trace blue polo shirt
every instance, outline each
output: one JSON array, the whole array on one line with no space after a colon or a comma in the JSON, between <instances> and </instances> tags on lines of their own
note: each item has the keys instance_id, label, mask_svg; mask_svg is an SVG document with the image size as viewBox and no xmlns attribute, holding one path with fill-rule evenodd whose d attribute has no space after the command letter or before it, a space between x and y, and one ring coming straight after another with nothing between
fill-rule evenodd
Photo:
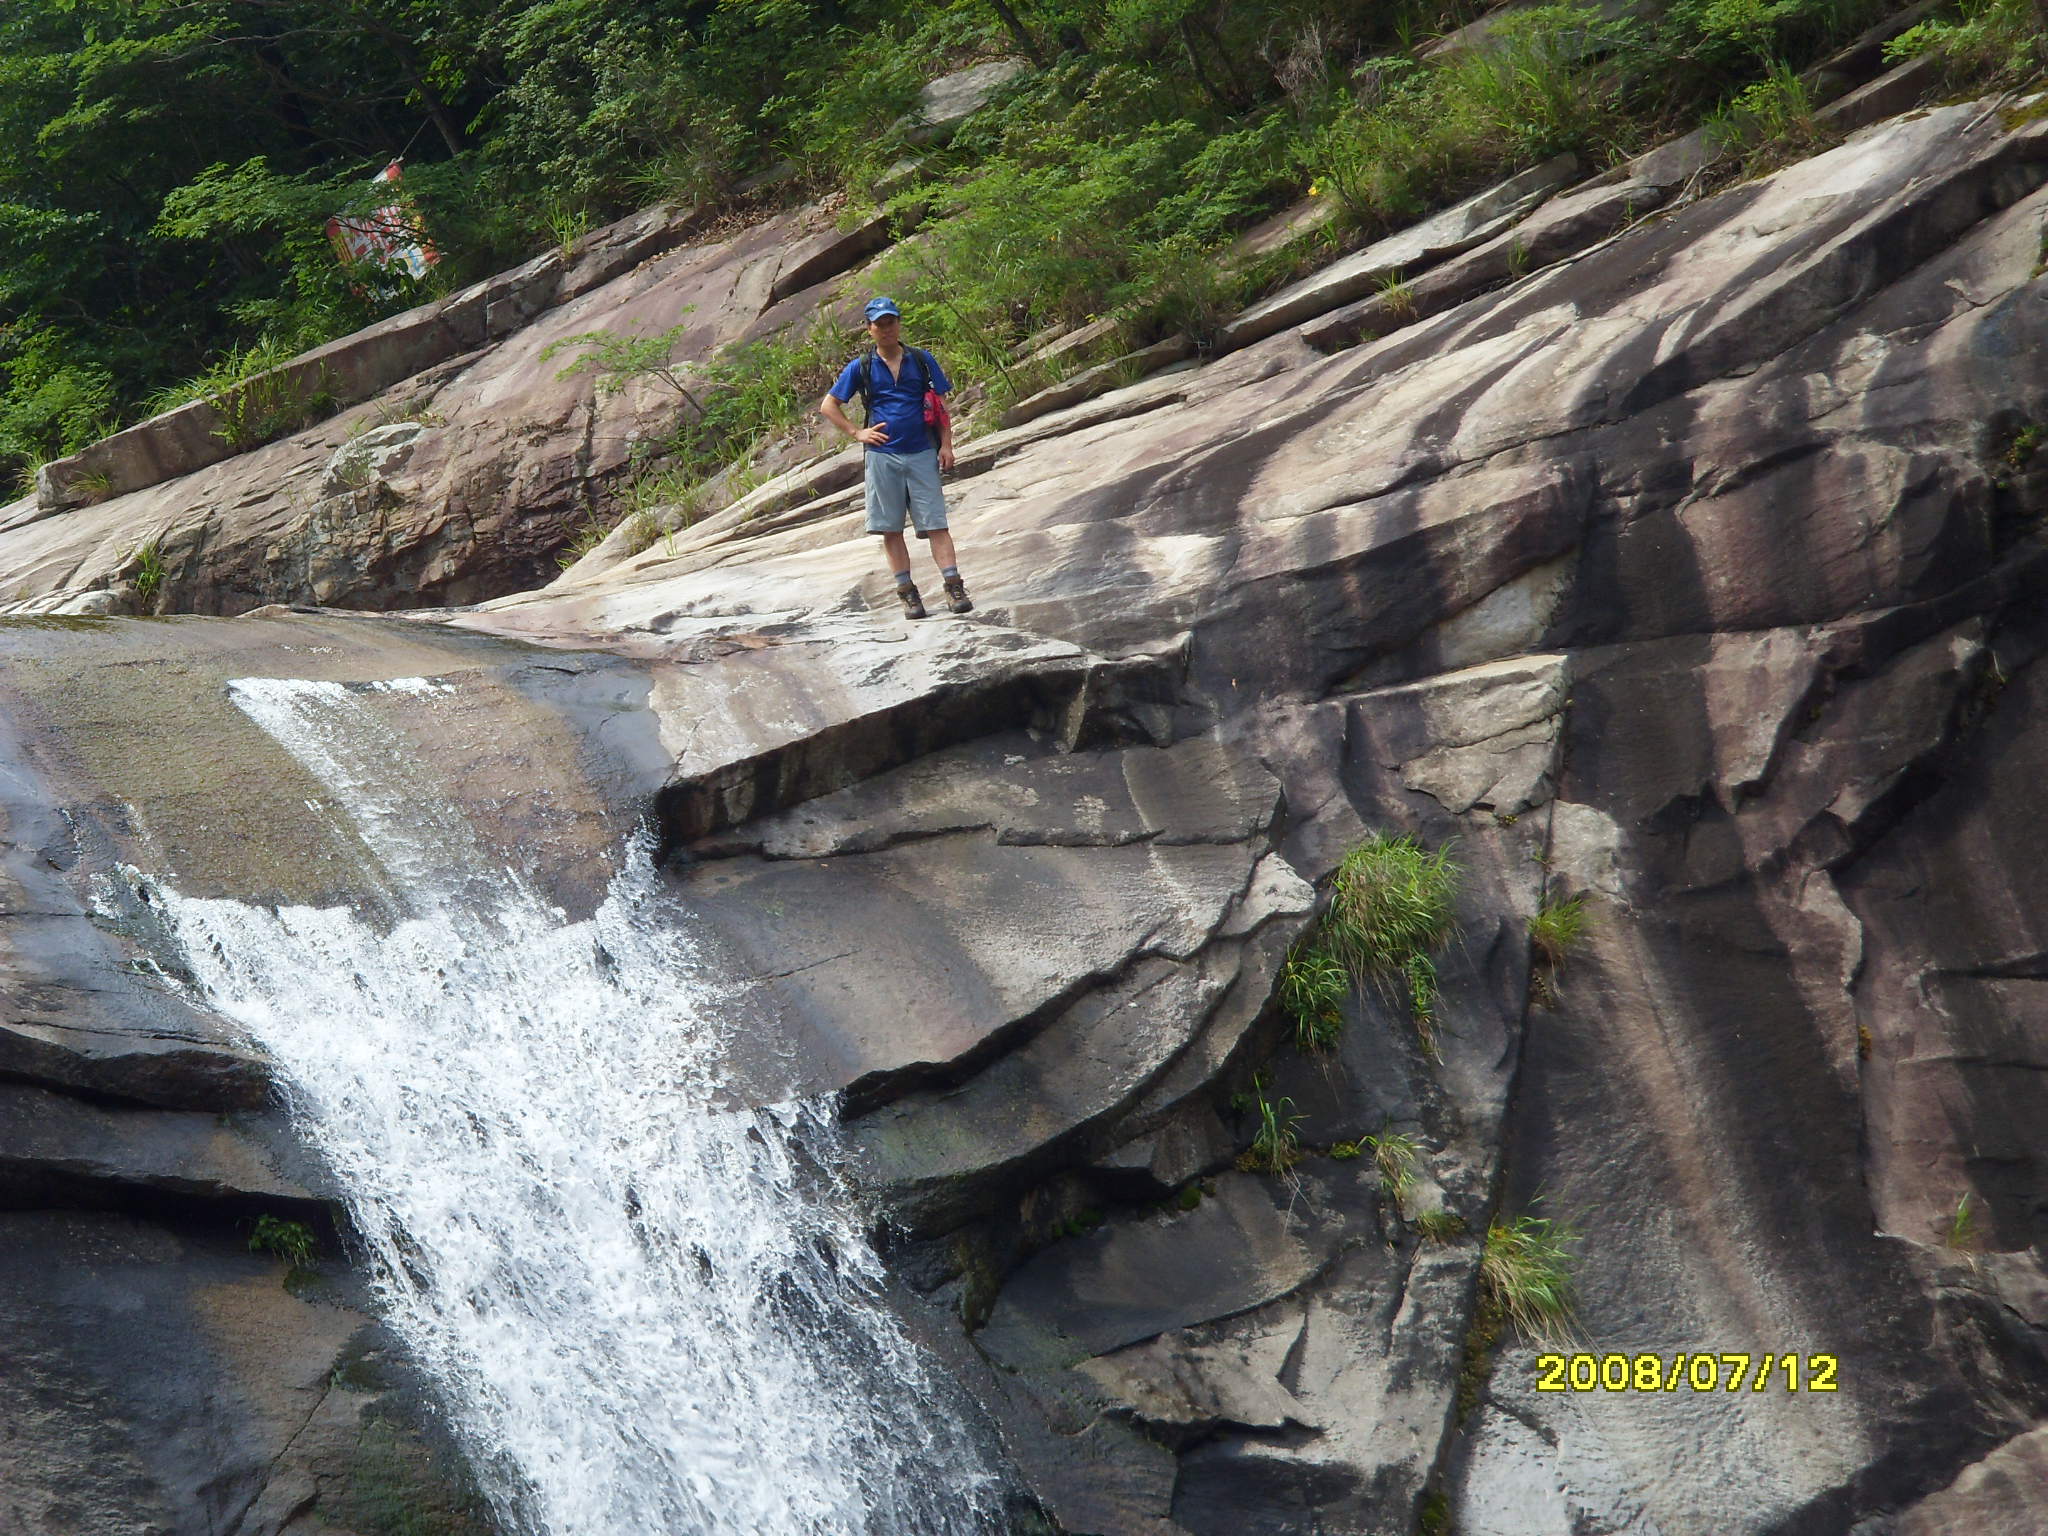
<instances>
[{"instance_id":1,"label":"blue polo shirt","mask_svg":"<svg viewBox=\"0 0 2048 1536\"><path fill-rule=\"evenodd\" d=\"M906 345L898 374L893 374L878 352L871 366L872 414L868 423L886 426L889 440L883 445L869 445L868 451L895 454L921 453L936 446L924 420L924 398L927 387L945 396L951 389L950 381L933 358L931 380L925 378L924 355ZM844 405L859 393L860 357L848 363L829 392Z\"/></svg>"}]
</instances>

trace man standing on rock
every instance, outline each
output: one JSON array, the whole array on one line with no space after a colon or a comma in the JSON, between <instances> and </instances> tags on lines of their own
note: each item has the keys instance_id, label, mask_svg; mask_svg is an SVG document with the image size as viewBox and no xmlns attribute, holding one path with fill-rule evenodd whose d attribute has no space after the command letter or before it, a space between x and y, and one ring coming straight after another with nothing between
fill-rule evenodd
<instances>
[{"instance_id":1,"label":"man standing on rock","mask_svg":"<svg viewBox=\"0 0 2048 1536\"><path fill-rule=\"evenodd\" d=\"M926 394L943 397L951 391L950 381L929 352L902 345L900 311L892 298L876 297L864 307L873 348L848 364L819 405L820 414L847 436L865 445L866 530L880 535L906 617L921 620L927 613L912 579L911 561L903 532L907 513L918 537L929 541L953 613L967 613L974 607L958 571L939 474L955 465L951 420L942 408L936 414L936 427L927 425ZM858 392L866 405L865 426L855 427L843 407Z\"/></svg>"}]
</instances>

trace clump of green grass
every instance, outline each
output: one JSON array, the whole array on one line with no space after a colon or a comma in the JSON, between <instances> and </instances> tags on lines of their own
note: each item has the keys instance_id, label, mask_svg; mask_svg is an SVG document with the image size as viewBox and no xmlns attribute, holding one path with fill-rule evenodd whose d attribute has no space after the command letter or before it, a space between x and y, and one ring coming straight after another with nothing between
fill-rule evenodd
<instances>
[{"instance_id":1,"label":"clump of green grass","mask_svg":"<svg viewBox=\"0 0 2048 1536\"><path fill-rule=\"evenodd\" d=\"M1599 152L1627 132L1624 71L1614 56L1635 36L1632 24L1602 19L1593 9L1551 4L1511 17L1496 29L1487 48L1467 50L1431 67L1399 54L1372 60L1362 79L1359 106L1335 116L1307 145L1304 156L1322 186L1336 197L1347 223L1370 230L1390 228L1418 216L1446 193L1511 166L1530 163L1566 150Z\"/></svg>"},{"instance_id":2,"label":"clump of green grass","mask_svg":"<svg viewBox=\"0 0 2048 1536\"><path fill-rule=\"evenodd\" d=\"M1587 915L1584 895L1567 898L1546 900L1530 922L1530 937L1535 950L1544 964L1554 971L1562 968L1566 958L1582 940L1587 930Z\"/></svg>"},{"instance_id":3,"label":"clump of green grass","mask_svg":"<svg viewBox=\"0 0 2048 1536\"><path fill-rule=\"evenodd\" d=\"M2008 467L2015 470L2023 469L2035 456L2042 446L2043 430L2039 425L2030 423L2016 430L2002 457Z\"/></svg>"},{"instance_id":4,"label":"clump of green grass","mask_svg":"<svg viewBox=\"0 0 2048 1536\"><path fill-rule=\"evenodd\" d=\"M1329 1154L1332 1159L1338 1161L1346 1161L1355 1160L1363 1155L1365 1148L1357 1141L1340 1141L1331 1146Z\"/></svg>"},{"instance_id":5,"label":"clump of green grass","mask_svg":"<svg viewBox=\"0 0 2048 1536\"><path fill-rule=\"evenodd\" d=\"M1774 62L1765 78L1746 87L1708 120L1708 131L1718 144L1741 154L1744 175L1762 175L1827 148L1843 136L1818 118L1816 104L1803 78L1785 62Z\"/></svg>"},{"instance_id":6,"label":"clump of green grass","mask_svg":"<svg viewBox=\"0 0 2048 1536\"><path fill-rule=\"evenodd\" d=\"M1456 1240L1465 1230L1464 1222L1452 1213L1439 1208L1419 1212L1412 1219L1411 1223L1424 1240L1439 1244L1446 1244Z\"/></svg>"},{"instance_id":7,"label":"clump of green grass","mask_svg":"<svg viewBox=\"0 0 2048 1536\"><path fill-rule=\"evenodd\" d=\"M145 609L153 609L160 597L168 575L159 540L152 539L139 546L133 553L136 567L132 582L139 604Z\"/></svg>"},{"instance_id":8,"label":"clump of green grass","mask_svg":"<svg viewBox=\"0 0 2048 1536\"><path fill-rule=\"evenodd\" d=\"M1355 974L1379 979L1401 975L1411 958L1440 950L1452 936L1453 906L1462 872L1451 857L1449 845L1430 852L1412 834L1395 837L1375 834L1345 856L1334 876L1331 905L1321 930L1326 944Z\"/></svg>"},{"instance_id":9,"label":"clump of green grass","mask_svg":"<svg viewBox=\"0 0 2048 1536\"><path fill-rule=\"evenodd\" d=\"M573 531L569 540L556 556L557 567L566 571L599 546L611 534L612 526L592 515Z\"/></svg>"},{"instance_id":10,"label":"clump of green grass","mask_svg":"<svg viewBox=\"0 0 2048 1536\"><path fill-rule=\"evenodd\" d=\"M1305 1053L1329 1049L1341 1036L1344 1022L1341 1007L1351 988L1351 977L1342 962L1322 944L1312 941L1294 946L1283 966L1276 991L1282 1008L1294 1025L1296 1046Z\"/></svg>"},{"instance_id":11,"label":"clump of green grass","mask_svg":"<svg viewBox=\"0 0 2048 1536\"><path fill-rule=\"evenodd\" d=\"M1356 977L1374 982L1387 992L1400 985L1406 989L1419 1036L1427 1052L1435 1058L1434 1024L1438 992L1434 954L1447 945L1453 933L1454 903L1462 874L1447 845L1431 852L1414 837L1375 834L1344 857L1333 878L1330 905L1319 930L1318 942Z\"/></svg>"},{"instance_id":12,"label":"clump of green grass","mask_svg":"<svg viewBox=\"0 0 2048 1536\"><path fill-rule=\"evenodd\" d=\"M318 1241L313 1231L306 1223L264 1215L257 1218L247 1246L251 1252L270 1254L284 1260L292 1270L307 1270L313 1268L318 1253Z\"/></svg>"},{"instance_id":13,"label":"clump of green grass","mask_svg":"<svg viewBox=\"0 0 2048 1536\"><path fill-rule=\"evenodd\" d=\"M1267 1099L1262 1085L1254 1082L1253 1103L1259 1118L1259 1126L1249 1149L1238 1158L1237 1165L1242 1171L1283 1174L1301 1160L1302 1153L1296 1127L1306 1116L1295 1113L1292 1098Z\"/></svg>"},{"instance_id":14,"label":"clump of green grass","mask_svg":"<svg viewBox=\"0 0 2048 1536\"><path fill-rule=\"evenodd\" d=\"M1384 274L1376 282L1377 294L1389 313L1397 319L1404 321L1412 319L1417 308L1413 285L1405 280L1397 269Z\"/></svg>"},{"instance_id":15,"label":"clump of green grass","mask_svg":"<svg viewBox=\"0 0 2048 1536\"><path fill-rule=\"evenodd\" d=\"M1480 1280L1483 1302L1533 1342L1555 1347L1570 1341L1574 1328L1570 1249L1578 1242L1575 1234L1548 1219L1525 1214L1508 1221L1496 1220L1489 1229L1481 1257Z\"/></svg>"},{"instance_id":16,"label":"clump of green grass","mask_svg":"<svg viewBox=\"0 0 2048 1536\"><path fill-rule=\"evenodd\" d=\"M347 490L360 490L366 488L377 478L368 454L359 447L352 447L337 459L334 466L335 479Z\"/></svg>"},{"instance_id":17,"label":"clump of green grass","mask_svg":"<svg viewBox=\"0 0 2048 1536\"><path fill-rule=\"evenodd\" d=\"M1419 1142L1413 1135L1383 1130L1379 1135L1367 1135L1360 1144L1372 1154L1383 1195L1399 1214L1414 1184L1419 1154Z\"/></svg>"},{"instance_id":18,"label":"clump of green grass","mask_svg":"<svg viewBox=\"0 0 2048 1536\"><path fill-rule=\"evenodd\" d=\"M1943 1246L1954 1252L1975 1253L1981 1249L1981 1239L1971 1195L1965 1192L1945 1224L1942 1236Z\"/></svg>"}]
</instances>

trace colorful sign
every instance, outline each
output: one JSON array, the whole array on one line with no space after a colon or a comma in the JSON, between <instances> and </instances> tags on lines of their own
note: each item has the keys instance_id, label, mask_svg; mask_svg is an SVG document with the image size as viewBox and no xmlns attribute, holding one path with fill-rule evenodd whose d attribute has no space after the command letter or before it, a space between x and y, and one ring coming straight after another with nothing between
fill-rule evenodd
<instances>
[{"instance_id":1,"label":"colorful sign","mask_svg":"<svg viewBox=\"0 0 2048 1536\"><path fill-rule=\"evenodd\" d=\"M427 240L416 214L398 197L388 204L363 215L338 215L327 220L326 231L344 265L371 264L382 269L404 271L417 281L440 259ZM393 159L375 178L375 183L396 185L402 177L402 162Z\"/></svg>"}]
</instances>

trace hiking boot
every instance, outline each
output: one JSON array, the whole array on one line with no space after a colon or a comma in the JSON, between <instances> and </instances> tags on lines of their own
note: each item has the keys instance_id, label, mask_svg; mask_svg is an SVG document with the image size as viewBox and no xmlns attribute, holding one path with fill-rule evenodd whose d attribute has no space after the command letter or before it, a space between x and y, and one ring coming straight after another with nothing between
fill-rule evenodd
<instances>
[{"instance_id":1,"label":"hiking boot","mask_svg":"<svg viewBox=\"0 0 2048 1536\"><path fill-rule=\"evenodd\" d=\"M896 594L902 606L906 619L917 620L927 617L927 612L915 585L901 585L896 589Z\"/></svg>"},{"instance_id":2,"label":"hiking boot","mask_svg":"<svg viewBox=\"0 0 2048 1536\"><path fill-rule=\"evenodd\" d=\"M973 611L974 603L968 595L963 580L957 577L944 581L944 587L950 610L957 615Z\"/></svg>"}]
</instances>

